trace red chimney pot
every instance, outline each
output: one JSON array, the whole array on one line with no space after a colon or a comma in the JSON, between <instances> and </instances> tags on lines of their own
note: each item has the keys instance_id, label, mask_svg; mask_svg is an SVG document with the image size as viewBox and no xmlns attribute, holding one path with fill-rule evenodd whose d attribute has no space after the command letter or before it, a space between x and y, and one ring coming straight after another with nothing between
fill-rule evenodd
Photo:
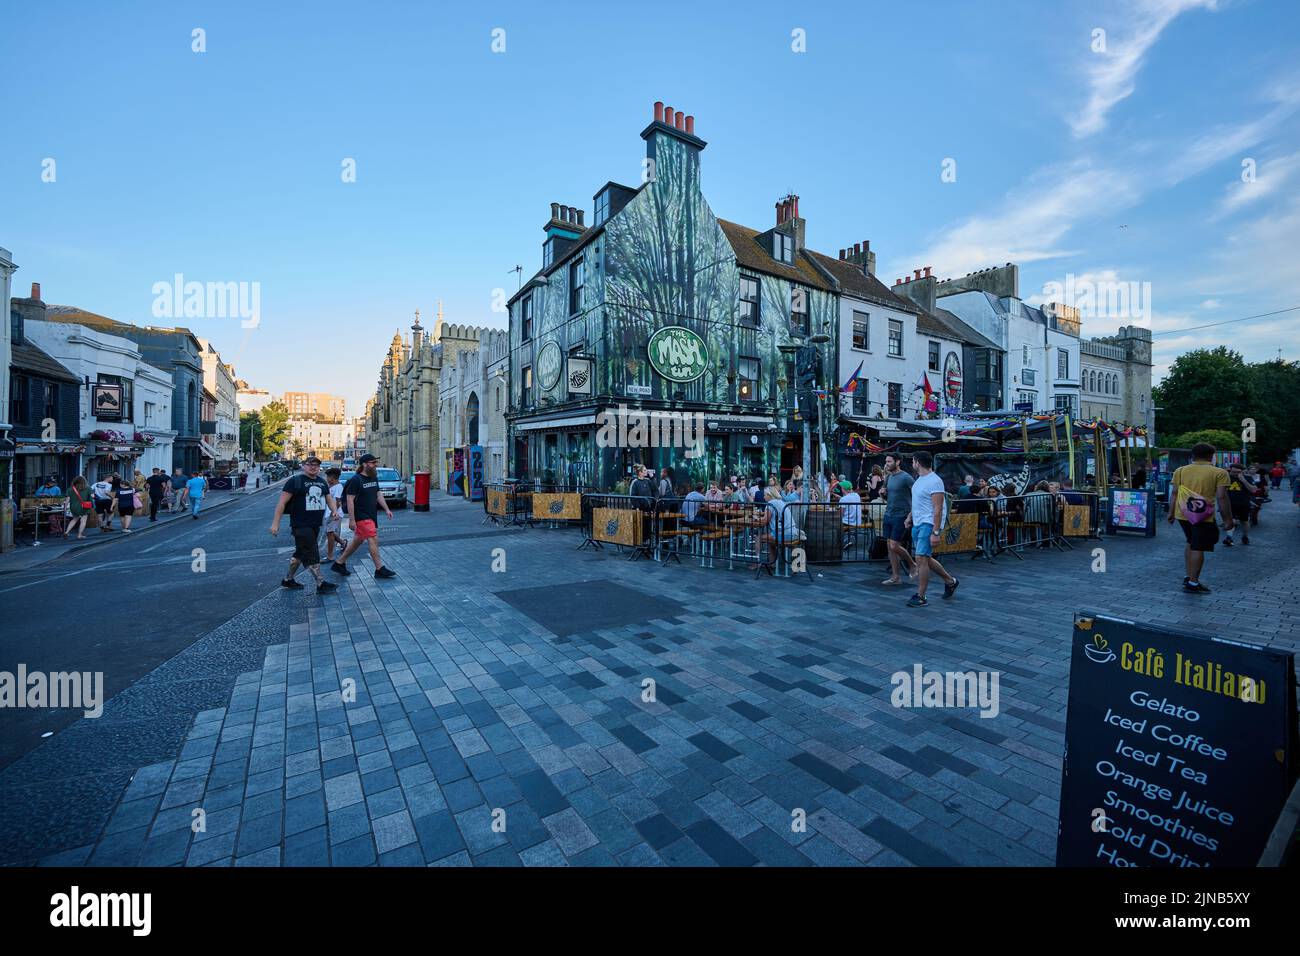
<instances>
[{"instance_id":1,"label":"red chimney pot","mask_svg":"<svg viewBox=\"0 0 1300 956\"><path fill-rule=\"evenodd\" d=\"M654 120L662 123L664 115L664 105L662 101L656 101L654 104Z\"/></svg>"},{"instance_id":2,"label":"red chimney pot","mask_svg":"<svg viewBox=\"0 0 1300 956\"><path fill-rule=\"evenodd\" d=\"M41 300L41 287L39 282L33 282L31 286L31 298L37 300Z\"/></svg>"},{"instance_id":3,"label":"red chimney pot","mask_svg":"<svg viewBox=\"0 0 1300 956\"><path fill-rule=\"evenodd\" d=\"M685 125L685 132L691 135L694 135L694 115L686 116Z\"/></svg>"},{"instance_id":4,"label":"red chimney pot","mask_svg":"<svg viewBox=\"0 0 1300 956\"><path fill-rule=\"evenodd\" d=\"M931 267L927 265L924 269L924 278L931 278Z\"/></svg>"},{"instance_id":5,"label":"red chimney pot","mask_svg":"<svg viewBox=\"0 0 1300 956\"><path fill-rule=\"evenodd\" d=\"M675 117L675 127L679 130L685 131L685 115L680 110Z\"/></svg>"},{"instance_id":6,"label":"red chimney pot","mask_svg":"<svg viewBox=\"0 0 1300 956\"><path fill-rule=\"evenodd\" d=\"M669 127L674 126L674 109L670 106L666 106L664 112L664 121Z\"/></svg>"},{"instance_id":7,"label":"red chimney pot","mask_svg":"<svg viewBox=\"0 0 1300 956\"><path fill-rule=\"evenodd\" d=\"M914 268L914 281L921 278L921 268Z\"/></svg>"}]
</instances>

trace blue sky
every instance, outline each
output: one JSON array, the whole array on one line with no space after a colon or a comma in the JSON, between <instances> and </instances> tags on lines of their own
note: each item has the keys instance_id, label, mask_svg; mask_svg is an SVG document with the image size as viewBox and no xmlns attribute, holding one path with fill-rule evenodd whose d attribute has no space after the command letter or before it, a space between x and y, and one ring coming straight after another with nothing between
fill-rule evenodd
<instances>
[{"instance_id":1,"label":"blue sky","mask_svg":"<svg viewBox=\"0 0 1300 956\"><path fill-rule=\"evenodd\" d=\"M443 303L447 321L502 326L492 291L516 288L515 263L535 272L550 201L591 208L591 195L607 180L637 183L652 104L657 99L696 115L706 195L718 216L766 229L781 194L798 192L811 246L827 252L870 238L884 282L927 264L943 278L1011 260L1021 264L1021 296L1037 302L1047 282L1136 282L1135 317L1085 316L1085 336L1148 320L1157 335L1157 374L1181 351L1226 342L1252 358L1300 358L1300 313L1184 333L1192 327L1300 304L1300 5L1288 0L1143 0L1081 4L988 1L923 4L620 4L242 3L25 4L9 10L0 40L8 131L0 158L0 242L19 263L15 292L41 281L45 299L148 325L157 281L259 282L262 322L252 330L229 318L186 319L256 388L337 391L359 414L392 334ZM206 53L191 51L194 28L206 31ZM356 160L356 183L340 179L346 158ZM493 29L505 30L505 53L492 52ZM55 182L41 181L45 159L55 159ZM946 159L955 160L955 182L941 177Z\"/></svg>"}]
</instances>

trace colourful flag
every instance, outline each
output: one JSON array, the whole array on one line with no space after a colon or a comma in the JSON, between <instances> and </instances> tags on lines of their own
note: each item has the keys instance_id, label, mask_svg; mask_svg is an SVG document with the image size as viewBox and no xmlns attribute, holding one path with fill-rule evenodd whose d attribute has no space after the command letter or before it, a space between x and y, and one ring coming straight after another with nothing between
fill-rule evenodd
<instances>
[{"instance_id":1,"label":"colourful flag","mask_svg":"<svg viewBox=\"0 0 1300 956\"><path fill-rule=\"evenodd\" d=\"M841 388L841 394L853 394L856 390L859 378L864 362L864 360L859 362L859 365L855 371Z\"/></svg>"}]
</instances>

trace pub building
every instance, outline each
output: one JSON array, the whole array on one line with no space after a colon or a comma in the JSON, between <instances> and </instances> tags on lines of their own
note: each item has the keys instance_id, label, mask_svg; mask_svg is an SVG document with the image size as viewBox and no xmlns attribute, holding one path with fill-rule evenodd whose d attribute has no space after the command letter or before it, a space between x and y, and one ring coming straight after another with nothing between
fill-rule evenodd
<instances>
[{"instance_id":1,"label":"pub building","mask_svg":"<svg viewBox=\"0 0 1300 956\"><path fill-rule=\"evenodd\" d=\"M47 477L53 477L65 493L76 474L84 448L80 435L79 421L80 383L72 373L28 338L25 333L26 322L43 320L46 311L38 283L33 283L31 298L11 298L10 325L12 344L10 371L9 415L13 442L12 496L17 501L33 495Z\"/></svg>"},{"instance_id":2,"label":"pub building","mask_svg":"<svg viewBox=\"0 0 1300 956\"><path fill-rule=\"evenodd\" d=\"M696 135L694 118L656 102L652 122L640 133L646 144L643 183L636 188L609 181L595 195L592 221L585 223L585 211L553 202L544 230L542 266L509 301L509 395L510 475L537 481L609 489L630 478L633 466L672 467L678 484L778 472L783 481L802 460L804 416L796 411L795 347L817 341L824 376L833 376L837 301L831 276L804 247L805 222L799 215L797 195L777 201L774 226L762 231L717 219L701 192L700 157L706 143ZM685 413L703 428L691 447L618 446L597 439L621 406L631 413Z\"/></svg>"}]
</instances>

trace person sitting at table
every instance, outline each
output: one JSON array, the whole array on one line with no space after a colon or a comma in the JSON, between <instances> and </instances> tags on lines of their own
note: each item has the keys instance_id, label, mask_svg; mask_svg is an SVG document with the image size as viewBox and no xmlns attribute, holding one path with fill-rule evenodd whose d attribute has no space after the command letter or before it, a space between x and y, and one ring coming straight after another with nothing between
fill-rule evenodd
<instances>
[{"instance_id":1,"label":"person sitting at table","mask_svg":"<svg viewBox=\"0 0 1300 956\"><path fill-rule=\"evenodd\" d=\"M771 560L775 563L778 549L784 542L801 541L806 537L797 526L795 509L789 507L785 501L778 497L767 510L767 520L763 531L759 536L760 545L767 547ZM748 570L756 570L758 565L750 565Z\"/></svg>"},{"instance_id":2,"label":"person sitting at table","mask_svg":"<svg viewBox=\"0 0 1300 956\"><path fill-rule=\"evenodd\" d=\"M846 527L857 526L861 524L861 498L857 491L850 488L842 494L839 500L842 525Z\"/></svg>"},{"instance_id":3,"label":"person sitting at table","mask_svg":"<svg viewBox=\"0 0 1300 956\"><path fill-rule=\"evenodd\" d=\"M793 478L789 479L785 483L781 497L786 503L797 502L800 500L800 493Z\"/></svg>"},{"instance_id":4,"label":"person sitting at table","mask_svg":"<svg viewBox=\"0 0 1300 956\"><path fill-rule=\"evenodd\" d=\"M35 497L62 497L63 493L59 487L54 477L48 477L35 493ZM48 515L48 528L52 534L64 535L64 524L62 512L50 511Z\"/></svg>"},{"instance_id":5,"label":"person sitting at table","mask_svg":"<svg viewBox=\"0 0 1300 956\"><path fill-rule=\"evenodd\" d=\"M774 474L769 476L766 488L764 492L765 500L782 497L782 489L778 477Z\"/></svg>"},{"instance_id":6,"label":"person sitting at table","mask_svg":"<svg viewBox=\"0 0 1300 956\"><path fill-rule=\"evenodd\" d=\"M721 501L725 496L716 480L711 480L705 496L709 501Z\"/></svg>"},{"instance_id":7,"label":"person sitting at table","mask_svg":"<svg viewBox=\"0 0 1300 956\"><path fill-rule=\"evenodd\" d=\"M1068 478L1063 478L1060 483L1062 491L1062 497L1066 503L1076 505L1086 503L1083 495L1074 490L1072 480Z\"/></svg>"},{"instance_id":8,"label":"person sitting at table","mask_svg":"<svg viewBox=\"0 0 1300 956\"><path fill-rule=\"evenodd\" d=\"M703 493L703 485L698 482L683 500L681 510L686 524L697 526L707 524L708 519L701 509L701 504L708 500Z\"/></svg>"},{"instance_id":9,"label":"person sitting at table","mask_svg":"<svg viewBox=\"0 0 1300 956\"><path fill-rule=\"evenodd\" d=\"M748 489L751 502L757 505L761 505L764 501L763 482L761 474L755 474L751 480Z\"/></svg>"},{"instance_id":10,"label":"person sitting at table","mask_svg":"<svg viewBox=\"0 0 1300 956\"><path fill-rule=\"evenodd\" d=\"M957 489L956 495L958 499L966 499L972 497L974 492L975 478L970 475L965 475L962 482Z\"/></svg>"}]
</instances>

